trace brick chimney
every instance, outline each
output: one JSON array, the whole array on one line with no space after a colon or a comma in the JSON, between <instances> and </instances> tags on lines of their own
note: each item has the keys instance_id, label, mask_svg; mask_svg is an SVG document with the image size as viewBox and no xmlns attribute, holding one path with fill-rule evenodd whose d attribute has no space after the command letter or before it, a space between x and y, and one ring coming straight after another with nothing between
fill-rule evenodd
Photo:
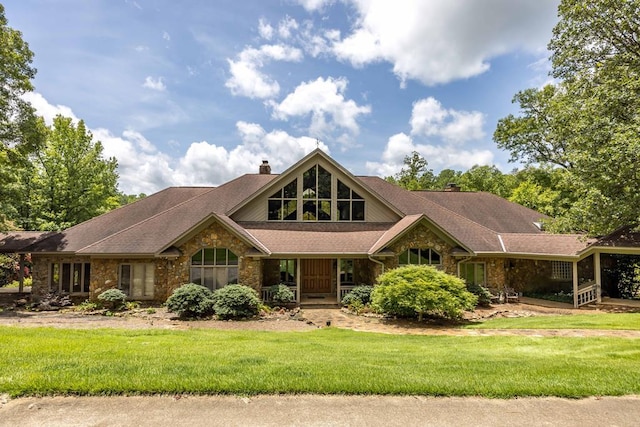
<instances>
[{"instance_id":1,"label":"brick chimney","mask_svg":"<svg viewBox=\"0 0 640 427\"><path fill-rule=\"evenodd\" d=\"M461 188L455 183L447 183L444 189L445 192L460 192Z\"/></svg>"},{"instance_id":2,"label":"brick chimney","mask_svg":"<svg viewBox=\"0 0 640 427\"><path fill-rule=\"evenodd\" d=\"M271 172L271 168L268 162L268 160L263 160L262 163L259 168L259 174L270 174Z\"/></svg>"}]
</instances>

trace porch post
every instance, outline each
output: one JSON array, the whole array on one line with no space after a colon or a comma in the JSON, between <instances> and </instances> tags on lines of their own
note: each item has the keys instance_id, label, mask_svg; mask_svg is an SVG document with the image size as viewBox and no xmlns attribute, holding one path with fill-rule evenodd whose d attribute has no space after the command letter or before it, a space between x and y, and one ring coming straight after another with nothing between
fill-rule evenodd
<instances>
[{"instance_id":1,"label":"porch post","mask_svg":"<svg viewBox=\"0 0 640 427\"><path fill-rule=\"evenodd\" d=\"M296 275L295 273L296 279L296 301L299 305L300 304L301 300L301 263L300 258L296 258Z\"/></svg>"},{"instance_id":2,"label":"porch post","mask_svg":"<svg viewBox=\"0 0 640 427\"><path fill-rule=\"evenodd\" d=\"M572 273L573 287L573 291L574 307L578 309L578 266L577 261L572 261Z\"/></svg>"},{"instance_id":3,"label":"porch post","mask_svg":"<svg viewBox=\"0 0 640 427\"><path fill-rule=\"evenodd\" d=\"M600 252L596 252L594 255L594 267L595 277L594 277L596 284L596 290L597 302L600 303L601 301L601 265Z\"/></svg>"},{"instance_id":4,"label":"porch post","mask_svg":"<svg viewBox=\"0 0 640 427\"><path fill-rule=\"evenodd\" d=\"M336 297L339 304L340 301L341 289L341 280L340 276L341 268L341 258L337 258L336 277L337 289L337 293Z\"/></svg>"},{"instance_id":5,"label":"porch post","mask_svg":"<svg viewBox=\"0 0 640 427\"><path fill-rule=\"evenodd\" d=\"M19 286L18 291L19 289L19 293L23 293L24 287L24 268L25 254L21 253L20 255L19 253L19 270L18 274Z\"/></svg>"}]
</instances>

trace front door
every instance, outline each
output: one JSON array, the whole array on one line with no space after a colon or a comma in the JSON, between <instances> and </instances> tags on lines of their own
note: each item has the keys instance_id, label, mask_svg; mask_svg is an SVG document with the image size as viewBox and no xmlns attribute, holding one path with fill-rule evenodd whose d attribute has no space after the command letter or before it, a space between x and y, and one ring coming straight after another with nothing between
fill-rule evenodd
<instances>
[{"instance_id":1,"label":"front door","mask_svg":"<svg viewBox=\"0 0 640 427\"><path fill-rule=\"evenodd\" d=\"M331 293L332 281L332 259L301 259L301 293Z\"/></svg>"}]
</instances>

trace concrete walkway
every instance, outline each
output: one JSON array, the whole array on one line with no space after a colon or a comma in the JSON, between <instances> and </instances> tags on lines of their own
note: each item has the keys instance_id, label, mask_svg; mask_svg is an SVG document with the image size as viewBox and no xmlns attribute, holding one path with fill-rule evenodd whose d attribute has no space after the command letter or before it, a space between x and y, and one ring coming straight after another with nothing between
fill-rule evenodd
<instances>
[{"instance_id":1,"label":"concrete walkway","mask_svg":"<svg viewBox=\"0 0 640 427\"><path fill-rule=\"evenodd\" d=\"M210 426L425 426L561 426L565 427L618 426L637 426L640 419L640 396L593 398L574 400L554 398L526 398L509 400L469 398L399 397L373 396L334 396L301 395L297 396L259 396L253 397L205 396L61 397L29 398L0 401L0 426L150 426L155 427L169 425Z\"/></svg>"}]
</instances>

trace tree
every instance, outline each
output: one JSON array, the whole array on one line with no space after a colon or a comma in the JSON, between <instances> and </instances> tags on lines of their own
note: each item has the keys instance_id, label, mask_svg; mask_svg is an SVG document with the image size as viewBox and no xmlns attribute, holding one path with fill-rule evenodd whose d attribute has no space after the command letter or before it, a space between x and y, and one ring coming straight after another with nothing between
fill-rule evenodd
<instances>
[{"instance_id":1,"label":"tree","mask_svg":"<svg viewBox=\"0 0 640 427\"><path fill-rule=\"evenodd\" d=\"M459 182L463 190L468 191L483 191L498 195L502 197L509 197L514 186L512 175L505 175L495 166L480 166L476 165L461 175Z\"/></svg>"},{"instance_id":2,"label":"tree","mask_svg":"<svg viewBox=\"0 0 640 427\"><path fill-rule=\"evenodd\" d=\"M387 177L386 180L409 190L415 190L430 189L434 181L434 175L432 170L428 168L428 162L417 152L415 151L410 155L405 156L403 163L405 165L398 174L392 177Z\"/></svg>"},{"instance_id":3,"label":"tree","mask_svg":"<svg viewBox=\"0 0 640 427\"><path fill-rule=\"evenodd\" d=\"M84 122L80 121L75 126L70 118L57 116L48 132L45 146L34 159L35 170L34 183L34 210L32 220L40 230L54 230L66 228L105 212L118 206L118 202L116 162L115 158L106 159L102 157L103 147L99 141L94 142L92 135L86 128Z\"/></svg>"},{"instance_id":4,"label":"tree","mask_svg":"<svg viewBox=\"0 0 640 427\"><path fill-rule=\"evenodd\" d=\"M9 27L4 12L4 6L0 3L0 183L0 230L15 226L10 223L23 199L23 189L19 178L24 175L24 168L28 166L28 155L34 152L43 143L44 127L40 118L36 117L34 109L20 97L33 89L31 81L35 77L36 69L31 66L33 55L20 32Z\"/></svg>"},{"instance_id":5,"label":"tree","mask_svg":"<svg viewBox=\"0 0 640 427\"><path fill-rule=\"evenodd\" d=\"M562 0L559 9L560 18L549 45L552 52L553 75L561 81L553 87L547 87L541 90L531 89L518 93L513 101L520 103L521 113L519 117L509 116L499 122L494 138L499 147L509 150L514 160L560 166L568 171L564 182L574 193L574 202L555 222L555 230L584 231L593 235L604 234L622 226L640 224L640 167L637 161L640 156L640 46L640 0L619 1L609 0Z\"/></svg>"}]
</instances>

